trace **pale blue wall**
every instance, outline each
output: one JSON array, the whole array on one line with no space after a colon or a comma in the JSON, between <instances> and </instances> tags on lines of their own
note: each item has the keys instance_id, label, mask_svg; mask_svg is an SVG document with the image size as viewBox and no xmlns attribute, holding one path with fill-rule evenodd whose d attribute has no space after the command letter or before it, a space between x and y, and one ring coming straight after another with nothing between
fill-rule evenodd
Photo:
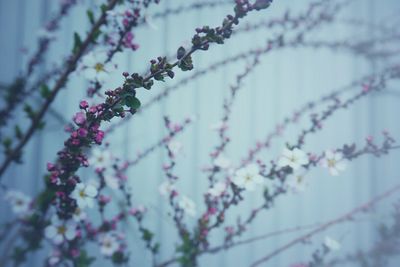
<instances>
[{"instance_id":1,"label":"pale blue wall","mask_svg":"<svg viewBox=\"0 0 400 267\"><path fill-rule=\"evenodd\" d=\"M230 134L233 140L228 149L228 156L237 163L244 156L249 146L266 135L281 119L296 107L329 91L339 87L379 66L359 57L354 57L346 52L333 53L325 49L315 50L299 48L290 51L286 49L263 57L261 66L245 80L245 85L234 107ZM236 75L241 72L245 62L241 61L222 70L218 70L180 89L169 98L141 115L121 129L108 141L115 146L115 154L133 158L137 151L156 141L165 134L162 122L162 115L168 115L177 122L190 115L196 115L198 119L185 133L177 138L185 145L177 170L181 178L180 189L200 204L206 183L205 175L198 170L209 163L208 154L216 140L216 134L209 129L209 125L219 120L222 110L221 103ZM399 152L394 152L389 156L376 160L366 156L353 162L346 172L338 177L330 177L324 171L312 170L313 183L305 194L284 197L278 200L275 207L258 218L246 236L253 236L288 227L324 221L339 215L395 184L399 177ZM324 130L310 138L305 150L318 152L357 140L360 144L368 134L378 135L382 129L389 129L394 137L400 137L399 115L399 99L383 94L364 99L345 112L341 111L326 123ZM36 31L57 6L55 0L0 0L0 82L9 83L23 69L27 57L20 52L22 47L34 52ZM142 28L136 32L141 48L137 53L119 57L121 71L143 71L143 63L158 55L170 55L180 45L188 43L195 27L207 24L216 25L229 10L226 6L167 18L164 22L155 20L158 30ZM158 185L164 178L160 167L165 159L165 151L160 149L138 165L129 175L136 201L150 207L147 223L158 233L163 244L161 255L165 259L173 249L175 233L171 221L166 214L167 208L157 192ZM47 131L36 135L26 148L25 165L11 167L6 178L8 184L32 195L42 187L41 178L47 161L52 161L66 136L59 123L49 118ZM286 235L238 248L215 256L202 257L201 266L247 266L256 259L295 236ZM250 48L263 46L266 38L271 35L263 29L249 34L237 36L223 46L213 47L206 53L201 52L195 56L195 67L202 68L211 63ZM344 13L343 17L355 16L372 21L381 22L387 20L395 21L400 5L399 0L358 0ZM343 253L369 247L375 235L370 229L383 219L376 216L372 223L364 223L356 227L348 224L333 228L326 233L343 241ZM51 63L61 63L61 56L71 49L71 35L77 28L81 33L87 23L84 14L86 9L73 10L73 16L64 21L60 39L47 56L47 69L51 69ZM69 119L76 112L78 100L84 95L86 82L81 78L74 76L52 107L60 111ZM312 251L323 240L324 234L315 237L310 245L293 248L266 265L276 267L285 266L297 260L308 259ZM273 17L280 17L288 6L292 7L294 14L307 7L309 0L275 0L271 8L252 17L247 21L257 21ZM360 30L350 27L336 26L321 29L319 36L337 36L341 39L354 37L367 38L373 36L369 29ZM267 162L277 156L286 141L293 141L302 127L298 125L290 128L284 139L275 142L271 149L260 157ZM147 266L149 258L136 238L129 238L132 245L132 266ZM237 214L245 214L261 200L258 195L249 195L249 200L229 216L233 221ZM143 102L163 89L163 85L157 85L152 90L138 93ZM163 0L157 10L194 1L180 0ZM121 74L116 73L109 87L116 86L121 82ZM177 72L175 81L167 81L168 86L189 74ZM9 210L1 205L1 221L7 217ZM41 266L40 262L32 259L28 266ZM133 231L126 234L135 237ZM397 89L394 84L391 89Z\"/></svg>"}]
</instances>

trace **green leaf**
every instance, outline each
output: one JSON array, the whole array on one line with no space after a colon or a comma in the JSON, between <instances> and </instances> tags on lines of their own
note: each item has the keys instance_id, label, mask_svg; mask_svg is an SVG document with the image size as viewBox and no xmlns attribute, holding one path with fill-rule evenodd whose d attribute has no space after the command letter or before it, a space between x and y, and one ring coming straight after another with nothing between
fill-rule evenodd
<instances>
[{"instance_id":1,"label":"green leaf","mask_svg":"<svg viewBox=\"0 0 400 267\"><path fill-rule=\"evenodd\" d=\"M12 139L8 137L6 138L4 138L3 142L2 140L3 145L6 149L11 147L12 143Z\"/></svg>"},{"instance_id":2,"label":"green leaf","mask_svg":"<svg viewBox=\"0 0 400 267\"><path fill-rule=\"evenodd\" d=\"M179 60L183 58L186 53L186 52L185 48L181 46L181 47L178 48L177 53L177 59Z\"/></svg>"},{"instance_id":3,"label":"green leaf","mask_svg":"<svg viewBox=\"0 0 400 267\"><path fill-rule=\"evenodd\" d=\"M97 29L93 34L92 41L95 42L96 42L99 37L101 34L102 33L100 29Z\"/></svg>"},{"instance_id":4,"label":"green leaf","mask_svg":"<svg viewBox=\"0 0 400 267\"><path fill-rule=\"evenodd\" d=\"M91 10L87 10L87 15L89 20L92 25L95 24L95 21L93 12Z\"/></svg>"},{"instance_id":5,"label":"green leaf","mask_svg":"<svg viewBox=\"0 0 400 267\"><path fill-rule=\"evenodd\" d=\"M164 76L160 73L154 76L154 78L155 80L160 81L165 81L164 78Z\"/></svg>"},{"instance_id":6,"label":"green leaf","mask_svg":"<svg viewBox=\"0 0 400 267\"><path fill-rule=\"evenodd\" d=\"M106 13L108 9L107 6L108 5L102 4L101 7L100 7L103 13Z\"/></svg>"},{"instance_id":7,"label":"green leaf","mask_svg":"<svg viewBox=\"0 0 400 267\"><path fill-rule=\"evenodd\" d=\"M17 124L15 127L15 135L18 139L22 139L23 135L21 130L19 126Z\"/></svg>"},{"instance_id":8,"label":"green leaf","mask_svg":"<svg viewBox=\"0 0 400 267\"><path fill-rule=\"evenodd\" d=\"M144 83L143 86L145 89L150 90L154 83L153 80L149 80L149 81Z\"/></svg>"},{"instance_id":9,"label":"green leaf","mask_svg":"<svg viewBox=\"0 0 400 267\"><path fill-rule=\"evenodd\" d=\"M49 88L46 84L45 84L41 86L40 91L41 95L43 98L47 98L49 97L51 92Z\"/></svg>"},{"instance_id":10,"label":"green leaf","mask_svg":"<svg viewBox=\"0 0 400 267\"><path fill-rule=\"evenodd\" d=\"M86 251L82 250L81 252L80 250L80 254L79 256L76 260L76 266L79 267L89 267L95 260L95 258L91 257L89 257Z\"/></svg>"},{"instance_id":11,"label":"green leaf","mask_svg":"<svg viewBox=\"0 0 400 267\"><path fill-rule=\"evenodd\" d=\"M178 63L178 67L183 71L185 71L192 70L193 68L193 64L191 56L188 56L182 60Z\"/></svg>"},{"instance_id":12,"label":"green leaf","mask_svg":"<svg viewBox=\"0 0 400 267\"><path fill-rule=\"evenodd\" d=\"M142 235L143 240L147 241L151 241L153 237L153 233L146 229L143 229L142 231L143 235L143 237Z\"/></svg>"},{"instance_id":13,"label":"green leaf","mask_svg":"<svg viewBox=\"0 0 400 267\"><path fill-rule=\"evenodd\" d=\"M40 130L44 129L46 123L44 121L40 121L37 126L38 129Z\"/></svg>"},{"instance_id":14,"label":"green leaf","mask_svg":"<svg viewBox=\"0 0 400 267\"><path fill-rule=\"evenodd\" d=\"M24 106L24 110L27 115L30 119L34 119L35 115L35 113L32 108L29 104L25 104Z\"/></svg>"},{"instance_id":15,"label":"green leaf","mask_svg":"<svg viewBox=\"0 0 400 267\"><path fill-rule=\"evenodd\" d=\"M116 264L122 264L127 262L128 260L127 256L126 258L125 255L121 252L118 251L116 252L112 255L112 262Z\"/></svg>"},{"instance_id":16,"label":"green leaf","mask_svg":"<svg viewBox=\"0 0 400 267\"><path fill-rule=\"evenodd\" d=\"M82 42L81 38L78 33L75 32L74 35L74 40L73 53L76 53L80 48L82 44Z\"/></svg>"},{"instance_id":17,"label":"green leaf","mask_svg":"<svg viewBox=\"0 0 400 267\"><path fill-rule=\"evenodd\" d=\"M131 96L127 96L125 99L125 102L126 106L127 106L132 109L136 110L141 107L141 102L135 97Z\"/></svg>"}]
</instances>

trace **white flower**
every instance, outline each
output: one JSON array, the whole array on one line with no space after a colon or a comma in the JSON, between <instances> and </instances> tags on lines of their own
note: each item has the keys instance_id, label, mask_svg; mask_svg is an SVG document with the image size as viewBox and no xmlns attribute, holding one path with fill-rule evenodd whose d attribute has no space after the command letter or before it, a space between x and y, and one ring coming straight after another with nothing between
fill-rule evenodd
<instances>
[{"instance_id":1,"label":"white flower","mask_svg":"<svg viewBox=\"0 0 400 267\"><path fill-rule=\"evenodd\" d=\"M308 157L306 153L297 148L295 148L292 150L285 148L278 162L278 166L280 167L284 167L288 166L295 170L299 169L302 165L305 165L309 163L309 161Z\"/></svg>"},{"instance_id":2,"label":"white flower","mask_svg":"<svg viewBox=\"0 0 400 267\"><path fill-rule=\"evenodd\" d=\"M296 172L291 174L287 177L286 182L286 186L294 192L298 193L299 192L303 192L305 189L307 185L305 178L304 172L300 172L298 171Z\"/></svg>"},{"instance_id":3,"label":"white flower","mask_svg":"<svg viewBox=\"0 0 400 267\"><path fill-rule=\"evenodd\" d=\"M230 167L231 163L229 159L224 156L225 155L220 154L214 161L214 165L222 169L226 169Z\"/></svg>"},{"instance_id":4,"label":"white flower","mask_svg":"<svg viewBox=\"0 0 400 267\"><path fill-rule=\"evenodd\" d=\"M94 205L94 199L98 193L96 188L90 184L86 185L82 183L77 183L74 190L71 194L71 198L75 199L77 203L78 207L82 209L86 207L92 208Z\"/></svg>"},{"instance_id":5,"label":"white flower","mask_svg":"<svg viewBox=\"0 0 400 267\"><path fill-rule=\"evenodd\" d=\"M106 168L112 165L112 156L110 152L106 150L94 149L92 152L91 156L89 159L89 164L93 166L94 168L98 168L103 169L101 168Z\"/></svg>"},{"instance_id":6,"label":"white flower","mask_svg":"<svg viewBox=\"0 0 400 267\"><path fill-rule=\"evenodd\" d=\"M112 189L116 190L118 189L120 185L119 183L119 179L116 177L112 175L105 175L104 178L105 184Z\"/></svg>"},{"instance_id":7,"label":"white flower","mask_svg":"<svg viewBox=\"0 0 400 267\"><path fill-rule=\"evenodd\" d=\"M79 222L83 221L87 218L87 214L81 209L80 208L76 208L73 214L73 219L75 222Z\"/></svg>"},{"instance_id":8,"label":"white flower","mask_svg":"<svg viewBox=\"0 0 400 267\"><path fill-rule=\"evenodd\" d=\"M84 56L81 63L81 67L84 75L87 79L101 83L105 82L109 76L110 72L113 70L111 62L105 63L108 57L108 56L106 51L98 51L96 52L91 52Z\"/></svg>"},{"instance_id":9,"label":"white flower","mask_svg":"<svg viewBox=\"0 0 400 267\"><path fill-rule=\"evenodd\" d=\"M343 154L339 152L336 152L329 150L325 152L325 157L322 159L321 164L324 168L328 168L331 175L335 176L339 175L340 171L344 171L346 168L346 159L343 158Z\"/></svg>"},{"instance_id":10,"label":"white flower","mask_svg":"<svg viewBox=\"0 0 400 267\"><path fill-rule=\"evenodd\" d=\"M207 192L211 196L216 198L221 196L225 191L226 189L226 184L223 182L217 182L217 183L212 186L214 187L209 188Z\"/></svg>"},{"instance_id":11,"label":"white flower","mask_svg":"<svg viewBox=\"0 0 400 267\"><path fill-rule=\"evenodd\" d=\"M76 223L72 221L62 222L56 217L58 216L53 216L51 222L51 224L45 228L45 235L46 237L54 242L54 244L58 245L62 243L66 240L70 241L74 239L77 235L76 230Z\"/></svg>"},{"instance_id":12,"label":"white flower","mask_svg":"<svg viewBox=\"0 0 400 267\"><path fill-rule=\"evenodd\" d=\"M175 190L175 186L171 183L168 181L164 181L163 184L162 182L158 188L158 192L159 190L160 195L168 197L170 196L171 192Z\"/></svg>"},{"instance_id":13,"label":"white flower","mask_svg":"<svg viewBox=\"0 0 400 267\"><path fill-rule=\"evenodd\" d=\"M326 236L324 241L324 245L330 250L335 251L340 249L341 248L341 244L336 240L333 239L328 236Z\"/></svg>"},{"instance_id":14,"label":"white flower","mask_svg":"<svg viewBox=\"0 0 400 267\"><path fill-rule=\"evenodd\" d=\"M249 191L253 191L255 190L257 185L261 185L264 181L263 177L259 174L259 170L258 165L254 164L253 164L248 165L248 166L238 170L232 180L233 183L237 186L241 188L243 188Z\"/></svg>"},{"instance_id":15,"label":"white flower","mask_svg":"<svg viewBox=\"0 0 400 267\"><path fill-rule=\"evenodd\" d=\"M108 256L108 257L113 255L119 248L119 246L118 241L116 237L110 234L103 234L99 239L100 247L100 251L103 255Z\"/></svg>"},{"instance_id":16,"label":"white flower","mask_svg":"<svg viewBox=\"0 0 400 267\"><path fill-rule=\"evenodd\" d=\"M174 141L170 141L172 142L169 142L167 146L168 146L168 148L175 157L181 150L182 150L183 146L180 142Z\"/></svg>"},{"instance_id":17,"label":"white flower","mask_svg":"<svg viewBox=\"0 0 400 267\"><path fill-rule=\"evenodd\" d=\"M7 192L5 196L5 200L9 202L11 206L12 211L17 215L21 216L25 215L30 212L30 208L31 198L21 192L12 190Z\"/></svg>"},{"instance_id":18,"label":"white flower","mask_svg":"<svg viewBox=\"0 0 400 267\"><path fill-rule=\"evenodd\" d=\"M193 217L196 215L196 206L194 202L189 198L183 195L178 204L179 206L184 212Z\"/></svg>"}]
</instances>

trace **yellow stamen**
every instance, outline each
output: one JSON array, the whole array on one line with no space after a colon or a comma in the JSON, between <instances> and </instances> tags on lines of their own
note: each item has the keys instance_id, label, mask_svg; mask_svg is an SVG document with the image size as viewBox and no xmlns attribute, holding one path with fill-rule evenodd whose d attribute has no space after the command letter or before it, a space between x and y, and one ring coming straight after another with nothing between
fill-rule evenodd
<instances>
[{"instance_id":1,"label":"yellow stamen","mask_svg":"<svg viewBox=\"0 0 400 267\"><path fill-rule=\"evenodd\" d=\"M66 230L66 227L64 226L60 226L57 228L57 232L60 234L65 234Z\"/></svg>"},{"instance_id":2,"label":"yellow stamen","mask_svg":"<svg viewBox=\"0 0 400 267\"><path fill-rule=\"evenodd\" d=\"M104 65L100 63L96 63L95 67L94 67L97 73L98 72L104 71Z\"/></svg>"},{"instance_id":3,"label":"yellow stamen","mask_svg":"<svg viewBox=\"0 0 400 267\"><path fill-rule=\"evenodd\" d=\"M328 166L330 167L334 167L336 164L336 160L334 159L328 159Z\"/></svg>"}]
</instances>

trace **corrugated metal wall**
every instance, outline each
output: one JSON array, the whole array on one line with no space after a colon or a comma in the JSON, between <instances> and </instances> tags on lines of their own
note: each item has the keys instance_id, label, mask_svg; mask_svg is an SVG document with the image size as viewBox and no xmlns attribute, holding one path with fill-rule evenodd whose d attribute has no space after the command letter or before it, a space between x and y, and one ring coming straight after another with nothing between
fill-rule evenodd
<instances>
[{"instance_id":1,"label":"corrugated metal wall","mask_svg":"<svg viewBox=\"0 0 400 267\"><path fill-rule=\"evenodd\" d=\"M234 106L230 135L233 140L228 149L228 156L237 164L251 145L262 138L280 121L296 107L345 84L380 66L379 62L373 63L345 52L334 52L324 49L316 50L297 48L278 51L263 57L261 65L245 81L245 85ZM162 116L169 115L174 121L181 121L184 117L193 115L197 117L196 122L177 139L185 145L177 167L180 178L179 189L199 203L207 183L201 168L209 163L208 154L216 140L216 134L208 127L220 119L222 112L222 103L234 78L248 62L242 61L221 70L214 71L176 91L170 97L134 119L108 139L116 155L132 159L136 154L165 135ZM324 221L343 213L393 185L399 179L398 151L379 160L364 157L352 163L344 174L338 177L331 177L323 170L315 170L310 173L313 179L311 185L304 194L286 196L279 199L273 209L260 216L245 236L249 237L284 228ZM57 8L57 0L0 0L0 83L9 83L25 68L27 56L21 50L34 51L37 32L46 20ZM344 112L340 112L324 125L324 130L313 135L306 144L305 150L318 152L355 141L361 144L368 134L378 135L382 129L389 129L395 137L400 137L398 98L383 94L364 99ZM225 6L153 21L157 29L142 28L135 32L141 47L137 53L120 55L117 61L122 71L142 71L150 58L160 55L170 55L180 45L188 43L195 27L207 24L216 25L229 9ZM157 188L164 178L161 167L165 160L165 152L161 148L128 173L135 201L148 206L150 211L145 222L156 231L162 244L161 258L167 259L173 250L176 232L167 214L168 208L162 198L158 196ZM42 176L45 170L45 163L52 160L66 137L59 123L49 116L47 130L37 134L25 149L24 165L12 166L6 176L7 184L33 195L42 187ZM246 266L275 247L294 237L291 233L218 254L201 258L201 266ZM253 33L237 36L222 46L216 46L195 56L195 67L203 68L216 61L246 50L263 45L270 33L263 29ZM42 71L52 68L53 63L60 64L63 55L71 49L73 31L82 32L87 24L84 6L93 5L97 1L81 1L80 7L71 11L72 15L63 22L62 31L58 34L59 40L51 49L46 59L47 65ZM381 220L379 211L372 221L358 226L347 224L328 231L329 236L341 239L344 248L338 254L368 247L375 238L373 227ZM344 17L354 16L373 22L395 21L400 5L398 0L359 0L346 11ZM84 96L87 84L79 75L75 74L52 107L69 119L76 112L79 99ZM316 246L323 240L323 235L314 238L311 243L294 248L264 266L285 266L298 260L307 260ZM267 11L258 13L247 21L255 21L281 16L286 8L290 6L294 14L305 9L309 0L287 1L275 0L273 6ZM320 30L318 36L345 38L367 38L374 34L367 28L361 30L341 25ZM132 247L132 266L147 266L150 259L138 238L134 224L125 231ZM293 141L305 124L291 127L287 133L260 157L267 162L279 154L286 141ZM238 214L246 214L261 201L260 194L247 194L249 200L228 216L233 222ZM155 10L181 5L196 0L163 0ZM163 85L157 85L151 91L140 92L139 96L144 102L163 89ZM116 72L108 87L118 86L122 77ZM8 219L9 209L1 204L1 221ZM41 266L41 261L33 256L27 266ZM177 72L176 81L190 74ZM222 231L214 234L216 241L223 236ZM89 170L84 171L88 179L94 174ZM24 122L22 114L17 120ZM173 85L175 81L170 81L166 85Z\"/></svg>"}]
</instances>

